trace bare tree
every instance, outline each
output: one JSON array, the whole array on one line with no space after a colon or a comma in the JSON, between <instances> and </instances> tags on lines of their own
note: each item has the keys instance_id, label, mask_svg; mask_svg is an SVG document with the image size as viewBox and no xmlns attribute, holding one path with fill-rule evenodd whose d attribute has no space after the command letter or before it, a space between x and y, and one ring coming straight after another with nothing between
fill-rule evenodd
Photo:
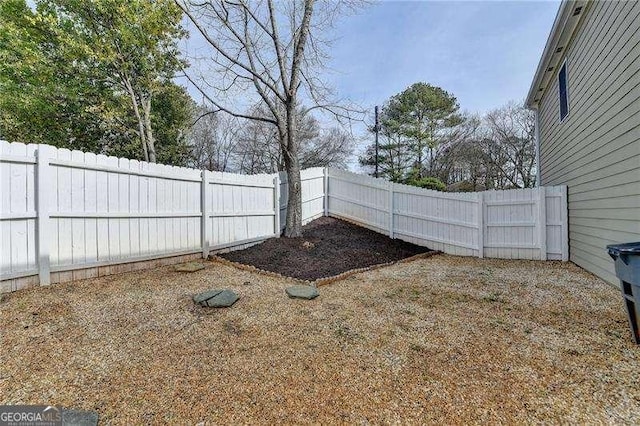
<instances>
[{"instance_id":1,"label":"bare tree","mask_svg":"<svg viewBox=\"0 0 640 426\"><path fill-rule=\"evenodd\" d=\"M484 150L485 146L482 142L483 133L481 116L465 114L461 116L461 122L445 137L437 148L433 160L434 175L447 185L453 185L465 182L465 187L474 190L488 189L486 180L487 174L487 160Z\"/></svg>"},{"instance_id":2,"label":"bare tree","mask_svg":"<svg viewBox=\"0 0 640 426\"><path fill-rule=\"evenodd\" d=\"M324 167L329 166L341 168L346 168L348 159L352 156L355 144L355 142L351 134L338 127L333 127L325 130L321 130L317 137L308 140L302 145L301 164L303 168L316 167Z\"/></svg>"},{"instance_id":3,"label":"bare tree","mask_svg":"<svg viewBox=\"0 0 640 426\"><path fill-rule=\"evenodd\" d=\"M483 117L467 116L451 135L450 139L443 145L444 149L436 155L435 163L437 171L436 175L444 182L457 188L462 186L468 190L522 188L535 186L535 153L534 116L520 104L510 102L504 106L488 113Z\"/></svg>"},{"instance_id":4,"label":"bare tree","mask_svg":"<svg viewBox=\"0 0 640 426\"><path fill-rule=\"evenodd\" d=\"M211 109L201 105L194 113L196 119L187 137L191 153L191 165L197 168L219 171L238 172L250 174L267 173L274 173L284 169L284 162L276 128L268 123L257 121L241 122L231 115L210 114ZM338 127L323 129L318 121L311 114L297 118L298 128L296 132L300 141L300 150L299 155L301 168L320 167L328 166L345 168L355 145L355 141L351 134ZM256 113L256 109L264 108L261 104L253 108L251 113Z\"/></svg>"},{"instance_id":5,"label":"bare tree","mask_svg":"<svg viewBox=\"0 0 640 426\"><path fill-rule=\"evenodd\" d=\"M235 168L233 163L235 150L238 143L238 139L241 129L237 120L232 116L216 114L208 114L211 110L204 106L200 106L196 111L197 117L188 135L188 141L191 148L191 164L196 168L214 171L229 171Z\"/></svg>"},{"instance_id":6,"label":"bare tree","mask_svg":"<svg viewBox=\"0 0 640 426\"><path fill-rule=\"evenodd\" d=\"M262 173L272 173L283 169L283 157L278 134L277 128L269 123L257 121L249 121L239 134L239 140L234 154L236 158L239 172L251 174Z\"/></svg>"},{"instance_id":7,"label":"bare tree","mask_svg":"<svg viewBox=\"0 0 640 426\"><path fill-rule=\"evenodd\" d=\"M507 182L500 187L525 188L535 186L535 119L533 113L520 104L511 102L506 105L488 113L485 119L489 136L486 151L492 164L501 178Z\"/></svg>"},{"instance_id":8,"label":"bare tree","mask_svg":"<svg viewBox=\"0 0 640 426\"><path fill-rule=\"evenodd\" d=\"M297 133L298 110L304 102L312 106L304 108L303 115L321 107L340 118L350 118L351 111L330 100L331 94L318 77L318 69L322 66L328 41L321 39L324 32L340 14L343 2L323 2L316 4L316 0L294 0L276 3L272 0L215 0L204 2L197 0L176 0L197 31L214 51L209 59L212 74L194 76L185 71L186 77L218 111L237 117L270 124L274 128L290 183L285 236L296 237L302 234L300 163L300 139ZM238 110L237 101L249 94L253 95L266 106L266 113Z\"/></svg>"},{"instance_id":9,"label":"bare tree","mask_svg":"<svg viewBox=\"0 0 640 426\"><path fill-rule=\"evenodd\" d=\"M351 134L337 127L323 129L318 121L310 114L304 115L304 108L299 108L299 113L296 120L297 126L296 132L299 143L299 159L301 168L332 166L337 167L346 167L347 160L352 154L355 143ZM245 173L273 173L285 169L284 157L281 150L277 132L275 127L268 123L257 121L248 123L240 132L234 154L239 171ZM260 105L256 109L265 108Z\"/></svg>"}]
</instances>

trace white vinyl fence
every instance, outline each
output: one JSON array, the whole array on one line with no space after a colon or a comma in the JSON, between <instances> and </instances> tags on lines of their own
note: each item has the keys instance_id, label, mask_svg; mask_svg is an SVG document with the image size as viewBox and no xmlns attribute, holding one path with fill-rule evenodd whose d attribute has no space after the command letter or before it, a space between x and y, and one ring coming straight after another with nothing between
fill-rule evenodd
<instances>
[{"instance_id":1,"label":"white vinyl fence","mask_svg":"<svg viewBox=\"0 0 640 426\"><path fill-rule=\"evenodd\" d=\"M286 173L251 176L174 167L51 147L0 141L0 292L14 290L24 285L15 284L22 279L30 279L32 284L61 281L60 274L74 272L67 280L76 278L75 272L115 265L122 265L180 256L206 256L211 252L240 248L280 234L285 225L287 197ZM448 253L471 256L530 259L568 259L565 187L557 187L461 194L439 193L327 168L313 168L302 171L303 223L324 215L343 218L391 236Z\"/></svg>"},{"instance_id":2,"label":"white vinyl fence","mask_svg":"<svg viewBox=\"0 0 640 426\"><path fill-rule=\"evenodd\" d=\"M200 253L206 256L209 252L243 246L280 234L286 215L286 173L251 176L174 167L51 147L46 145L29 145L0 141L0 292L15 290L11 280L36 276L38 283L49 284L54 273ZM303 220L307 222L323 214L324 168L303 170Z\"/></svg>"},{"instance_id":3,"label":"white vinyl fence","mask_svg":"<svg viewBox=\"0 0 640 426\"><path fill-rule=\"evenodd\" d=\"M328 215L346 219L390 236L447 253L466 256L518 259L568 260L568 239L566 190L564 186L470 193L445 193L403 185L335 169L329 169L328 184Z\"/></svg>"}]
</instances>

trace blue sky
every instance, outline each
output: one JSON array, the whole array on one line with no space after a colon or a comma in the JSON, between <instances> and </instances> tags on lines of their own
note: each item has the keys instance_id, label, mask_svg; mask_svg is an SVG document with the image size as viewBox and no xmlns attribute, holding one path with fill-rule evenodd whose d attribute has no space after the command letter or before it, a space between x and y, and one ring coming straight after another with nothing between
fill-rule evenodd
<instances>
[{"instance_id":1,"label":"blue sky","mask_svg":"<svg viewBox=\"0 0 640 426\"><path fill-rule=\"evenodd\" d=\"M323 76L335 90L338 97L348 99L369 110L416 82L422 81L441 87L456 96L463 111L482 113L502 105L511 100L525 99L560 1L407 1L383 0L374 2L355 13L342 17L330 38L334 38L327 74ZM191 38L183 44L186 55L207 54L210 47L193 31ZM203 97L191 86L190 91L198 101ZM196 61L192 60L192 66L198 68Z\"/></svg>"},{"instance_id":2,"label":"blue sky","mask_svg":"<svg viewBox=\"0 0 640 426\"><path fill-rule=\"evenodd\" d=\"M344 17L336 29L336 39L332 53L331 68L336 70L329 77L337 92L367 107L382 103L387 99L415 82L421 81L442 87L456 96L463 110L474 112L485 112L512 100L521 100L525 98L560 2L486 1L460 2L438 1L384 1L368 7L356 15Z\"/></svg>"},{"instance_id":3,"label":"blue sky","mask_svg":"<svg viewBox=\"0 0 640 426\"><path fill-rule=\"evenodd\" d=\"M512 101L523 101L526 96L560 3L556 1L406 1L384 0L375 2L354 14L342 17L336 25L327 73L324 78L335 90L337 96L348 99L371 112L366 121L372 121L373 108L416 82L425 82L441 87L456 96L463 112L483 113ZM364 125L356 123L352 130L359 143L349 165L351 169L358 170L357 157L372 140ZM209 48L193 34L191 40L187 42L187 54ZM194 88L189 89L196 100L202 98ZM320 121L328 125L328 117L319 116Z\"/></svg>"}]
</instances>

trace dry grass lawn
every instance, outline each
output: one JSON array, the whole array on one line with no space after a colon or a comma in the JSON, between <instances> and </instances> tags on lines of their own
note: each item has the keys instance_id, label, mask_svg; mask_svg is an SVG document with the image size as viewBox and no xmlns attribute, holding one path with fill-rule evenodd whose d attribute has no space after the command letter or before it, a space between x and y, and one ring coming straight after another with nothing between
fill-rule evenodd
<instances>
[{"instance_id":1,"label":"dry grass lawn","mask_svg":"<svg viewBox=\"0 0 640 426\"><path fill-rule=\"evenodd\" d=\"M632 344L619 292L571 264L471 259L440 255L364 273L319 289L322 296L313 301L289 300L284 293L288 280L264 276L211 262L203 271L180 275L169 267L29 290L6 295L0 305L0 404L45 403L99 411L101 421L114 424L279 423L549 423L640 423L640 349ZM231 309L210 311L194 307L190 299L195 292L218 287L230 287L243 297Z\"/></svg>"}]
</instances>

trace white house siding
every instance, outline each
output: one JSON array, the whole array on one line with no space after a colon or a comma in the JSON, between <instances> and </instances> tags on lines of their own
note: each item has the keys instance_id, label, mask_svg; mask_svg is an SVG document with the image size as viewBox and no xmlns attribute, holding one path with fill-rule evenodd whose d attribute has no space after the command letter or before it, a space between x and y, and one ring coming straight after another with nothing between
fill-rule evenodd
<instances>
[{"instance_id":1,"label":"white house siding","mask_svg":"<svg viewBox=\"0 0 640 426\"><path fill-rule=\"evenodd\" d=\"M604 250L609 243L640 241L640 2L591 2L579 27L566 50L570 114L563 123L559 122L558 80L553 78L546 89L539 106L541 185L568 185L570 260L613 284L617 284L613 263Z\"/></svg>"}]
</instances>

